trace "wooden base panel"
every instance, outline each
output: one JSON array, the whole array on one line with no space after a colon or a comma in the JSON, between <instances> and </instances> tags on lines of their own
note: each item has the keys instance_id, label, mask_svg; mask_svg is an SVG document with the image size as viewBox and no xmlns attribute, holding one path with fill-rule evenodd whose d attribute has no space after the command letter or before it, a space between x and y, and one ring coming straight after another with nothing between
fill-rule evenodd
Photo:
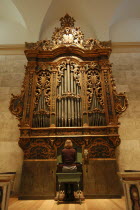
<instances>
[{"instance_id":1,"label":"wooden base panel","mask_svg":"<svg viewBox=\"0 0 140 210\"><path fill-rule=\"evenodd\" d=\"M88 167L84 166L83 181L84 179L84 196L87 198L120 198L123 194L123 190L122 185L120 181L118 174L117 176L118 168L116 160L104 160L100 159L98 160L90 160L89 163Z\"/></svg>"},{"instance_id":2,"label":"wooden base panel","mask_svg":"<svg viewBox=\"0 0 140 210\"><path fill-rule=\"evenodd\" d=\"M56 168L56 162L54 161L24 161L23 165L21 181L19 197L19 199L26 199L24 200L30 199L34 200L41 199L54 199L55 195L56 187L56 180L55 176Z\"/></svg>"}]
</instances>

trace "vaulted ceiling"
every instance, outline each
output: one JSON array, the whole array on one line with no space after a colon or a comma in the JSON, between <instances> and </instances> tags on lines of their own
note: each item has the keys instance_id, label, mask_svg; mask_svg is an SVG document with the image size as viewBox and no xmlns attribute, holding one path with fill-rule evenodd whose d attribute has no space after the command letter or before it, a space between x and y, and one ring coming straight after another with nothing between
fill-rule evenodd
<instances>
[{"instance_id":1,"label":"vaulted ceiling","mask_svg":"<svg viewBox=\"0 0 140 210\"><path fill-rule=\"evenodd\" d=\"M140 0L0 0L0 44L22 44L26 41L29 42L35 42L39 40L46 39L50 39L55 27L59 25L59 19L67 13L75 19L76 21L75 25L81 28L86 38L95 38L101 40L111 40L114 42L140 42Z\"/></svg>"}]
</instances>

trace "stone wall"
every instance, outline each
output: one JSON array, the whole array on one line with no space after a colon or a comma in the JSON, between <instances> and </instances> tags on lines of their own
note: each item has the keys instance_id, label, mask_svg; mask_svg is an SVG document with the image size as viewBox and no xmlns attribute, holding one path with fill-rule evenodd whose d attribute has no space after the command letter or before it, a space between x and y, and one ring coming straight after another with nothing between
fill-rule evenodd
<instances>
[{"instance_id":1,"label":"stone wall","mask_svg":"<svg viewBox=\"0 0 140 210\"><path fill-rule=\"evenodd\" d=\"M24 77L24 66L26 63L26 59L24 55L0 55L0 172L7 172L16 171L16 174L17 173L15 182L14 189L16 192L18 191L21 172L22 163L23 159L23 155L22 151L18 145L19 135L20 135L18 127L18 121L15 117L15 116L10 113L9 108L11 93L16 94L14 95L20 94L22 82Z\"/></svg>"},{"instance_id":2,"label":"stone wall","mask_svg":"<svg viewBox=\"0 0 140 210\"><path fill-rule=\"evenodd\" d=\"M121 123L119 131L121 139L121 144L116 152L120 170L129 169L140 169L139 163L140 159L140 107L139 109L140 103L140 53L117 53L113 52L110 58L111 63L113 63L113 68L112 66L113 74L115 79L118 92L126 92L129 102L129 107L120 119L120 123ZM0 172L16 171L17 173L14 189L15 192L18 192L20 180L21 170L23 159L23 154L21 150L18 145L19 133L18 124L18 120L10 112L8 108L12 92L14 95L20 94L21 87L24 76L24 67L27 63L26 59L24 55L0 55L0 129L1 127L0 136Z\"/></svg>"},{"instance_id":3,"label":"stone wall","mask_svg":"<svg viewBox=\"0 0 140 210\"><path fill-rule=\"evenodd\" d=\"M110 58L110 62L113 63L112 69L114 77L116 82L117 90L119 92L126 92L126 94L128 98L129 106L125 113L122 114L122 116L119 121L120 121L120 127L119 132L121 139L121 144L118 148L117 152L117 156L120 169L121 170L140 170L140 53L112 53Z\"/></svg>"}]
</instances>

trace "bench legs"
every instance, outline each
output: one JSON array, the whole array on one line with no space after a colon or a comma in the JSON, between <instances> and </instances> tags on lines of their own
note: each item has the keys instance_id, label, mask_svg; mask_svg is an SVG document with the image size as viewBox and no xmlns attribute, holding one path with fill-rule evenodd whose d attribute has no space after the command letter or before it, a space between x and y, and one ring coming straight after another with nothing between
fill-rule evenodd
<instances>
[{"instance_id":1,"label":"bench legs","mask_svg":"<svg viewBox=\"0 0 140 210\"><path fill-rule=\"evenodd\" d=\"M78 189L78 193L79 203L81 204L80 190L79 187L79 185L80 187L79 182L77 182ZM59 182L59 190L58 195L57 206L59 204L60 196L61 182Z\"/></svg>"},{"instance_id":2,"label":"bench legs","mask_svg":"<svg viewBox=\"0 0 140 210\"><path fill-rule=\"evenodd\" d=\"M57 204L59 204L60 195L61 183L59 183L59 190L58 197Z\"/></svg>"}]
</instances>

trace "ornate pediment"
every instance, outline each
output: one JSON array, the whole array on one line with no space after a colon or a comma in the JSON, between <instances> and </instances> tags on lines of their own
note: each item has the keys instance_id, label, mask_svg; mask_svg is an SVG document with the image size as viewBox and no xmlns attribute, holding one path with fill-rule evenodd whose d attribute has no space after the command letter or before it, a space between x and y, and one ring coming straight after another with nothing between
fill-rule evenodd
<instances>
[{"instance_id":1,"label":"ornate pediment","mask_svg":"<svg viewBox=\"0 0 140 210\"><path fill-rule=\"evenodd\" d=\"M59 47L68 46L66 47L73 46L78 47L86 50L99 49L104 49L109 48L109 50L111 46L111 42L109 41L100 41L96 39L88 38L90 39L84 39L84 35L80 29L80 27L75 27L74 24L75 20L67 14L64 17L60 18L61 26L60 28L56 27L51 40L42 40L35 43L25 43L26 48L29 49L44 51L50 51L55 49Z\"/></svg>"}]
</instances>

